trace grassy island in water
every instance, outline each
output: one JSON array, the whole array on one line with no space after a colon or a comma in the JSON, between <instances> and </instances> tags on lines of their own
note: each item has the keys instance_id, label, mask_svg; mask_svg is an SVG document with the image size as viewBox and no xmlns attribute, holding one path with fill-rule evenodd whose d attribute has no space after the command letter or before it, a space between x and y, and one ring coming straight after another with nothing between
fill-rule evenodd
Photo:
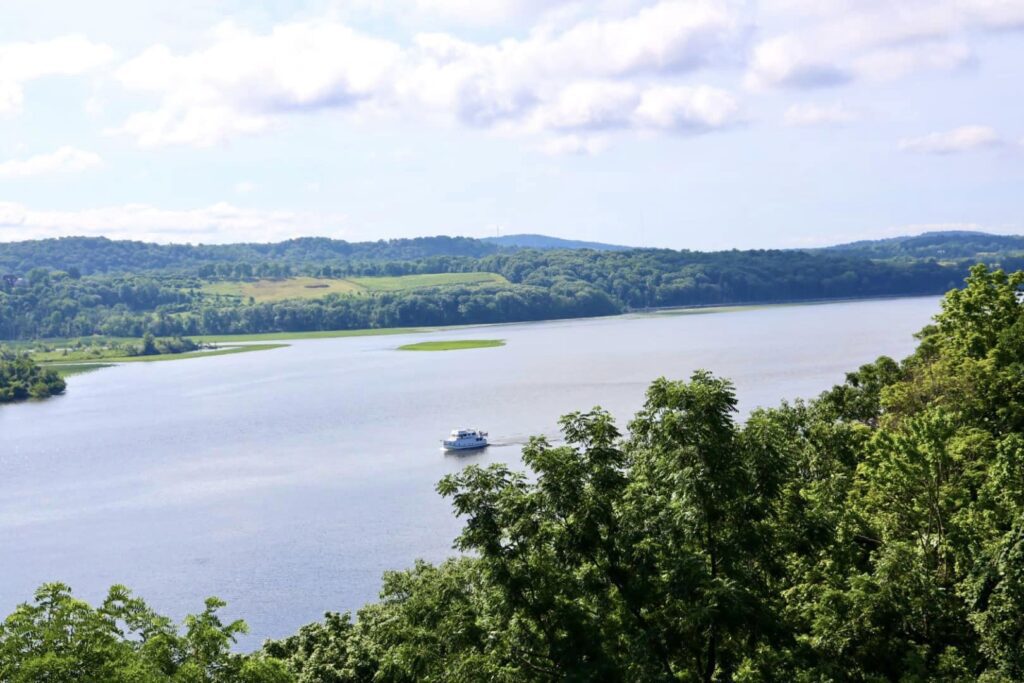
<instances>
[{"instance_id":1,"label":"grassy island in water","mask_svg":"<svg viewBox=\"0 0 1024 683\"><path fill-rule=\"evenodd\" d=\"M445 351L484 348L490 348L504 346L505 344L504 340L495 340L453 340L431 341L409 344L398 347L398 350L409 351Z\"/></svg>"}]
</instances>

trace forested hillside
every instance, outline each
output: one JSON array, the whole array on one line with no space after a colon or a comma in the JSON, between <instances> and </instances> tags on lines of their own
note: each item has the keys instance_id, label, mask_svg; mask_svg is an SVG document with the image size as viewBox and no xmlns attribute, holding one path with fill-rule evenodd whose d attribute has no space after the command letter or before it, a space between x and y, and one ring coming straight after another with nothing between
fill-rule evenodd
<instances>
[{"instance_id":1,"label":"forested hillside","mask_svg":"<svg viewBox=\"0 0 1024 683\"><path fill-rule=\"evenodd\" d=\"M1024 257L1024 236L999 235L970 231L946 231L942 232L930 232L915 236L898 237L886 239L861 241L830 247L826 250L877 259L972 259L976 261L997 262L1000 257L1009 256Z\"/></svg>"},{"instance_id":2,"label":"forested hillside","mask_svg":"<svg viewBox=\"0 0 1024 683\"><path fill-rule=\"evenodd\" d=\"M79 269L55 270L37 266L22 276L0 279L0 339L68 338L98 334L115 336L220 334L510 322L614 314L630 310L658 307L942 293L953 287L966 273L966 265L929 262L878 262L861 258L793 251L734 251L710 253L663 250L604 252L584 250L521 250L478 257L441 256L407 261L339 261L323 264L298 261L223 261L180 270L153 270L127 274L82 275ZM340 279L428 273L492 273L495 282L401 289L346 287ZM278 280L300 274L321 279L323 287L307 283L295 299L268 301L221 295L220 282L248 282Z\"/></svg>"},{"instance_id":3,"label":"forested hillside","mask_svg":"<svg viewBox=\"0 0 1024 683\"><path fill-rule=\"evenodd\" d=\"M277 244L245 244L210 246L162 245L83 238L0 244L0 264L18 270L0 276L0 339L17 340L99 335L140 337L147 332L159 336L277 332L509 322L603 315L656 307L782 302L822 299L941 294L960 283L972 261L952 258L872 258L846 248L813 252L773 250L706 252L641 249L620 251L504 249L477 240L441 237L356 244L317 238L291 240ZM438 286L367 286L368 279L392 277L461 274ZM231 283L254 283L252 291L292 291L295 298L226 296L222 293L241 290ZM1024 255L998 251L987 259L1006 268L1024 267Z\"/></svg>"},{"instance_id":4,"label":"forested hillside","mask_svg":"<svg viewBox=\"0 0 1024 683\"><path fill-rule=\"evenodd\" d=\"M319 264L336 261L352 261L415 260L439 255L452 256L479 256L495 252L499 247L475 239L459 237L438 236L425 238L396 239L357 243L318 237L297 238L277 243L249 243L214 245L160 244L86 237L65 237L20 242L0 243L0 273L25 273L34 268L77 272L81 274L141 272L160 270L197 271L201 266L224 263L245 263L256 265L264 263L299 264Z\"/></svg>"},{"instance_id":5,"label":"forested hillside","mask_svg":"<svg viewBox=\"0 0 1024 683\"><path fill-rule=\"evenodd\" d=\"M35 267L83 274L165 272L196 274L200 272L234 273L236 265L253 274L276 275L314 271L326 265L340 272L374 274L407 272L408 262L422 264L413 267L445 268L449 260L512 253L525 250L558 251L647 251L653 253L677 253L696 258L701 252L635 249L602 243L567 240L540 235L525 234L481 239L442 236L355 243L325 238L299 238L277 243L249 243L214 245L160 244L86 237L73 237L0 243L0 274L25 274ZM858 259L951 260L995 261L1006 256L1024 257L1024 236L1004 236L978 232L952 231L927 233L917 236L855 242L811 251ZM729 251L701 255L712 259ZM772 253L752 249L741 254Z\"/></svg>"},{"instance_id":6,"label":"forested hillside","mask_svg":"<svg viewBox=\"0 0 1024 683\"><path fill-rule=\"evenodd\" d=\"M73 600L65 586L48 585L0 626L0 680L396 682L405 681L1015 681L1024 680L1024 304L1019 297L1024 272L1010 276L975 267L965 289L948 293L934 324L922 331L917 352L902 362L880 357L816 399L759 410L740 423L731 382L701 370L685 381L655 380L626 435L600 408L563 417L564 446L534 438L523 451L530 475L502 465L472 466L445 478L438 487L465 524L456 546L468 554L438 565L423 563L385 575L380 600L351 615L334 614L250 655L231 655L230 642L244 625L219 621L215 599L180 630L117 587L98 609Z\"/></svg>"}]
</instances>

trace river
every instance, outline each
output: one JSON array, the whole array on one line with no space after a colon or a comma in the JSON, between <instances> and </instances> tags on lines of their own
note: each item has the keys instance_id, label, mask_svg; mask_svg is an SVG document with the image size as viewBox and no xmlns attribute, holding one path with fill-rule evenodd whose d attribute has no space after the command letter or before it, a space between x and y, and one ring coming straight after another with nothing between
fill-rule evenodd
<instances>
[{"instance_id":1,"label":"river","mask_svg":"<svg viewBox=\"0 0 1024 683\"><path fill-rule=\"evenodd\" d=\"M125 583L160 612L176 617L202 609L202 598L214 594L228 601L227 617L247 619L252 631L242 645L255 648L266 637L282 637L329 611L353 610L376 596L384 569L409 567L416 557L438 562L449 555L460 524L433 489L440 477L469 463L518 462L522 443L530 434L556 435L559 415L601 404L623 424L642 403L645 386L656 377L684 378L700 367L735 381L742 411L814 395L843 379L844 373L883 354L901 358L914 348L913 336L939 308L935 297L809 305L646 315L470 328L424 334L301 340L277 350L168 362L126 364L70 378L65 397L0 407L0 615L6 615L44 581L68 582L79 597L98 601L112 583ZM476 455L443 455L437 443L452 427L487 428L495 445ZM399 352L395 347L415 340L504 338L505 347L445 352Z\"/></svg>"}]
</instances>

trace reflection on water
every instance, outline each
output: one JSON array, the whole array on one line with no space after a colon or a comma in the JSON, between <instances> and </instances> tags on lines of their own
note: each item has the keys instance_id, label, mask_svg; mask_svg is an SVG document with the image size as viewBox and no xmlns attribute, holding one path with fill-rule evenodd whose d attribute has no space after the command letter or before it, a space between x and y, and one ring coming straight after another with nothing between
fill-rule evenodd
<instances>
[{"instance_id":1,"label":"reflection on water","mask_svg":"<svg viewBox=\"0 0 1024 683\"><path fill-rule=\"evenodd\" d=\"M843 373L882 354L901 357L913 349L912 335L938 310L937 298L921 298L733 311L702 315L652 315L464 329L432 335L436 338L505 338L505 347L421 354L395 353L394 348L431 335L363 337L298 341L289 348L176 362L130 364L70 378L66 397L0 408L0 608L4 615L43 581L62 580L93 601L112 583L127 583L160 610L176 616L201 608L202 597L215 594L230 601L229 615L246 617L253 629L247 645L289 633L328 610L354 609L375 597L383 569L408 567L417 556L436 561L448 556L460 525L433 488L441 477L470 463L516 462L530 434L557 440L559 415L601 405L617 416L621 428L642 403L645 386L657 376L684 378L700 367L731 378L737 384L742 410L815 394L843 379ZM444 455L437 443L451 428L476 425L490 432L493 445L481 452Z\"/></svg>"}]
</instances>

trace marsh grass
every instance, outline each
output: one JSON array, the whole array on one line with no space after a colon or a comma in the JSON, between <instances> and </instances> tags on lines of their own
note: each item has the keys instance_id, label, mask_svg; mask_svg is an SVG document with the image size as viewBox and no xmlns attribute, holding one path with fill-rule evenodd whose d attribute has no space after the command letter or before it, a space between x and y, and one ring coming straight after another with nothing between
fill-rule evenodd
<instances>
[{"instance_id":1,"label":"marsh grass","mask_svg":"<svg viewBox=\"0 0 1024 683\"><path fill-rule=\"evenodd\" d=\"M499 347L505 345L505 341L500 339L488 340L459 340L431 341L409 344L398 347L398 350L409 351L443 351Z\"/></svg>"}]
</instances>

